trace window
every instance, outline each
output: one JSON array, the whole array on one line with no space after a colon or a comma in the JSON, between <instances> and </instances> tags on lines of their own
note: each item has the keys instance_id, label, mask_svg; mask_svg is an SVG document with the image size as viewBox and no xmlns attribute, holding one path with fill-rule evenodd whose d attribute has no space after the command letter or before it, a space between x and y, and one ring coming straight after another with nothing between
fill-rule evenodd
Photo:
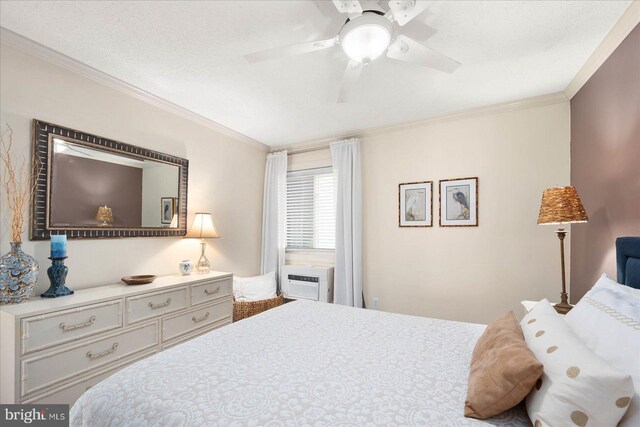
<instances>
[{"instance_id":1,"label":"window","mask_svg":"<svg viewBox=\"0 0 640 427\"><path fill-rule=\"evenodd\" d=\"M334 175L330 167L288 172L287 179L286 238L287 249L328 249L333 250L335 246L335 229L336 215L335 211L336 191Z\"/></svg>"}]
</instances>

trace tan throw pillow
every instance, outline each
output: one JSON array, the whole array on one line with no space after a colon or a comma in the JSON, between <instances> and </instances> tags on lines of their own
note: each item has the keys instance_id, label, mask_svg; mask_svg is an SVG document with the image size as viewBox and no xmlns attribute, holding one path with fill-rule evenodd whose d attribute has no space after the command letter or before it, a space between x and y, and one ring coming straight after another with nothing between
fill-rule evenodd
<instances>
[{"instance_id":1,"label":"tan throw pillow","mask_svg":"<svg viewBox=\"0 0 640 427\"><path fill-rule=\"evenodd\" d=\"M514 313L510 311L492 322L486 329L477 342L472 355L471 368L468 384L468 390L464 413L465 417L485 419L495 416L515 406L524 399L532 389L543 372L543 366L529 349L524 340L521 328L516 319Z\"/></svg>"}]
</instances>

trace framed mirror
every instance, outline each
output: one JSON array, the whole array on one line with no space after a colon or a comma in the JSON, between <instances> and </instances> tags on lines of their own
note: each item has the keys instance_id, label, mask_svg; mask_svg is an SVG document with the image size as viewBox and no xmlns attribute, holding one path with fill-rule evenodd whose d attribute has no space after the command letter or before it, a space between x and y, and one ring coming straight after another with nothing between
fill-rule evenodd
<instances>
[{"instance_id":1,"label":"framed mirror","mask_svg":"<svg viewBox=\"0 0 640 427\"><path fill-rule=\"evenodd\" d=\"M37 120L33 120L33 145L34 165L38 165L31 214L31 240L46 240L53 234L65 234L70 238L100 238L172 236L183 236L186 231L188 160Z\"/></svg>"}]
</instances>

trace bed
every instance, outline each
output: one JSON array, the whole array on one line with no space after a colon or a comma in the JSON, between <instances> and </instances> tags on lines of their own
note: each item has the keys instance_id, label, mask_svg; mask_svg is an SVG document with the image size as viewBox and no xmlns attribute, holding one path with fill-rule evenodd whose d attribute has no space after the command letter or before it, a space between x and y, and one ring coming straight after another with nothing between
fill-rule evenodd
<instances>
[{"instance_id":1,"label":"bed","mask_svg":"<svg viewBox=\"0 0 640 427\"><path fill-rule=\"evenodd\" d=\"M85 393L71 409L71 425L96 427L105 425L166 426L239 425L269 426L326 425L490 426L531 426L523 407L518 407L488 421L464 418L463 412L471 354L475 343L486 327L481 325L394 314L314 302L296 301L214 331L136 363L116 373Z\"/></svg>"},{"instance_id":2,"label":"bed","mask_svg":"<svg viewBox=\"0 0 640 427\"><path fill-rule=\"evenodd\" d=\"M486 326L351 308L298 300L207 334L136 363L116 373L85 393L71 409L71 426L206 426L225 425L250 426L355 425L438 426L531 426L523 404L492 419L481 421L463 417L471 352ZM631 287L640 288L640 236L617 239L618 282Z\"/></svg>"}]
</instances>

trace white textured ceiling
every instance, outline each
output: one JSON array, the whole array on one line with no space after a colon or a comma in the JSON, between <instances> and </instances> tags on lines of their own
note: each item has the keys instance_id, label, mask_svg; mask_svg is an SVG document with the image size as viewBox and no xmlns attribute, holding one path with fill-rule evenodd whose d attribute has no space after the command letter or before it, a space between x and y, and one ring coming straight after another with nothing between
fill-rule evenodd
<instances>
[{"instance_id":1,"label":"white textured ceiling","mask_svg":"<svg viewBox=\"0 0 640 427\"><path fill-rule=\"evenodd\" d=\"M46 1L24 2L3 0L0 4L0 25L82 62L266 144L276 146L352 132L367 128L422 119L460 110L561 91L565 88L625 10L630 1L438 1L422 19L438 31L425 44L450 56L464 65L451 75L381 57L367 67L348 104L335 104L340 80L347 62L339 46L331 50L253 64L247 63L242 55L263 49L333 36L339 31L341 16L336 10L334 20L326 16L310 1L214 1L210 2L126 1Z\"/></svg>"}]
</instances>

